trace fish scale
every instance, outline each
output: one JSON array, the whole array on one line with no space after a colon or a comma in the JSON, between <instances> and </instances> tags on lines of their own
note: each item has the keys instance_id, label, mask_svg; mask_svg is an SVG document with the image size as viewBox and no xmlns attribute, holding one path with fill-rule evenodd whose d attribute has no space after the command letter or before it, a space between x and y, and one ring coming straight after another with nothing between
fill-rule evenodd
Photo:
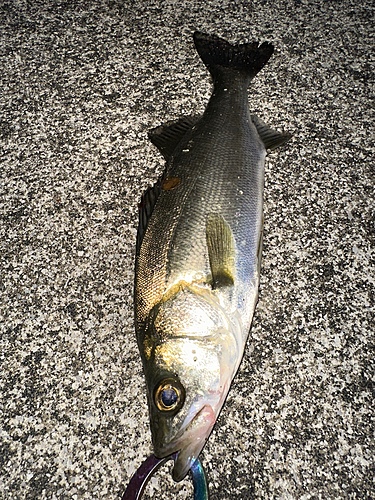
<instances>
[{"instance_id":1,"label":"fish scale","mask_svg":"<svg viewBox=\"0 0 375 500\"><path fill-rule=\"evenodd\" d=\"M162 193L155 208L154 217L149 226L145 237L157 245L160 250L153 260L149 259L146 265L150 267L161 264L162 258L166 260L165 287L171 286L170 274L174 275L181 270L182 262L198 273L207 273L209 266L205 241L205 220L208 212L220 212L233 225L235 239L241 241L245 240L248 253L250 246L254 247L252 260L256 260L257 231L249 233L248 228L254 226L254 222L261 208L263 169L257 168L256 175L259 179L255 182L253 172L245 168L249 162L238 153L247 148L245 139L236 150L221 143L227 138L220 126L221 132L215 136L211 134L214 140L200 142L201 131L199 126L194 135L194 147L190 149L189 155L182 152L173 160L173 164L167 169L167 175L172 175L183 179L176 190ZM257 137L255 127L251 131L259 143L257 153L259 158L255 163L253 154L252 163L257 167L262 160L264 148ZM167 245L159 241L161 233L169 231L170 226L174 228L174 233L170 238ZM250 195L242 197L242 205L238 201L240 190ZM176 212L175 207L179 208L180 217L177 229ZM204 128L210 127L210 120L207 124L203 124ZM247 253L247 259L250 263L251 254ZM162 212L158 212L158 206L162 207ZM222 203L225 198L230 202ZM150 283L145 283L147 289Z\"/></svg>"},{"instance_id":2,"label":"fish scale","mask_svg":"<svg viewBox=\"0 0 375 500\"><path fill-rule=\"evenodd\" d=\"M240 152L246 150L246 135L242 134L240 146L235 149L227 145L226 137L221 127L221 133L208 143L206 139L203 149L198 138L194 142L194 148L191 152L190 161L183 155L184 162L179 160L183 153L176 157L168 173L183 179L175 191L165 193L159 204L165 208L180 206L180 219L169 242L165 257L168 261L166 265L166 287L172 285L179 275L187 270L194 270L197 275L207 275L210 271L206 245L205 222L209 212L222 214L232 229L239 253L236 275L243 281L248 282L253 278L257 263L257 249L259 237L259 228L256 222L261 220L263 170L261 166L264 148L258 139L257 159L253 150L251 166L255 165L255 172L246 167L249 163L248 158ZM165 215L167 210L163 210L163 216L157 219L149 236L154 242L160 232L168 225ZM184 173L189 170L193 172L185 182L196 176L194 184L184 193ZM248 131L255 136L254 143L257 138L255 127ZM200 129L198 125L195 135L200 137ZM244 194L238 195L241 190ZM244 249L246 253L242 258ZM199 150L197 155L194 150ZM209 122L205 126L211 126Z\"/></svg>"}]
</instances>

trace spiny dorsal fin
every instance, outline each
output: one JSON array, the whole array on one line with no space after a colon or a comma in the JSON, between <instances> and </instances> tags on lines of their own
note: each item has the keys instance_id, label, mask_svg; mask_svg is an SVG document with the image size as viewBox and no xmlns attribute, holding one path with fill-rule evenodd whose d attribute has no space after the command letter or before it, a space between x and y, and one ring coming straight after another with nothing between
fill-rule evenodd
<instances>
[{"instance_id":1,"label":"spiny dorsal fin","mask_svg":"<svg viewBox=\"0 0 375 500\"><path fill-rule=\"evenodd\" d=\"M279 132L270 128L265 122L255 115L251 115L251 118L266 149L274 149L281 145L287 141L291 138L291 134L286 132Z\"/></svg>"},{"instance_id":2,"label":"spiny dorsal fin","mask_svg":"<svg viewBox=\"0 0 375 500\"><path fill-rule=\"evenodd\" d=\"M161 184L159 180L154 186L148 188L143 195L139 204L139 222L137 234L136 249L136 253L138 254L140 246L147 228L148 222L158 198L161 191Z\"/></svg>"},{"instance_id":3,"label":"spiny dorsal fin","mask_svg":"<svg viewBox=\"0 0 375 500\"><path fill-rule=\"evenodd\" d=\"M216 288L224 286L230 286L234 284L235 274L235 244L232 232L228 224L220 214L209 214L206 221L206 238L210 265L212 276L212 287Z\"/></svg>"},{"instance_id":4,"label":"spiny dorsal fin","mask_svg":"<svg viewBox=\"0 0 375 500\"><path fill-rule=\"evenodd\" d=\"M192 129L195 124L200 120L201 116L186 116L188 117L183 117L177 121L170 121L153 129L149 132L148 136L151 141L160 151L167 161L177 146L188 130Z\"/></svg>"}]
</instances>

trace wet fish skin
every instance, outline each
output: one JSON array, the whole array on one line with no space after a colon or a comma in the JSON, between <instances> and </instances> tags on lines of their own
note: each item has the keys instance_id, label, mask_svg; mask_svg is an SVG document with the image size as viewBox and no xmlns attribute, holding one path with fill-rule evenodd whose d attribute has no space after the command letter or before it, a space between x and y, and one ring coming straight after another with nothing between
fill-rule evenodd
<instances>
[{"instance_id":1,"label":"wet fish skin","mask_svg":"<svg viewBox=\"0 0 375 500\"><path fill-rule=\"evenodd\" d=\"M202 117L190 117L154 130L150 137L167 159L165 172L161 180L142 197L136 257L135 298L135 318L137 338L146 378L151 428L155 455L161 458L179 450L173 473L175 481L183 479L207 440L223 404L242 358L258 295L263 209L264 161L267 147L274 147L289 139L289 135L273 131L249 112L247 90L250 81L267 62L273 51L271 43L232 45L218 37L197 32L193 35L196 47L214 80L214 91Z\"/></svg>"}]
</instances>

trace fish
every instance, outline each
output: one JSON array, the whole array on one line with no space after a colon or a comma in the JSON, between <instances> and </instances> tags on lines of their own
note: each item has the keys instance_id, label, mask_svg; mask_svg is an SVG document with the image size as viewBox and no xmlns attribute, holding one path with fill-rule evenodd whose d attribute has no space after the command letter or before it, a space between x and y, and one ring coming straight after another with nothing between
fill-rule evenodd
<instances>
[{"instance_id":1,"label":"fish","mask_svg":"<svg viewBox=\"0 0 375 500\"><path fill-rule=\"evenodd\" d=\"M150 130L149 138L166 160L165 170L159 180L143 194L139 207L139 221L136 247L134 305L136 335L146 381L151 433L155 456L161 459L177 452L172 474L173 479L178 482L184 478L202 450L218 417L243 356L258 296L262 246L263 218L264 167L266 151L281 145L291 137L290 133L274 131L248 109L248 89L251 81L273 55L274 47L270 42L233 44L217 36L196 31L193 36L195 48L213 78L213 91L203 115L183 117Z\"/></svg>"}]
</instances>

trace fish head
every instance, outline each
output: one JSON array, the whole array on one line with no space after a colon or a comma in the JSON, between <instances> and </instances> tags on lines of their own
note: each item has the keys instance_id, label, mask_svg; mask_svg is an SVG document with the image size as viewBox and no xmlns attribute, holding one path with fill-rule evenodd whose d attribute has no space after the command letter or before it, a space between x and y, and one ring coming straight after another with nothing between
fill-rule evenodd
<instances>
[{"instance_id":1,"label":"fish head","mask_svg":"<svg viewBox=\"0 0 375 500\"><path fill-rule=\"evenodd\" d=\"M166 370L167 366L159 360L159 376L150 383L149 402L151 431L155 455L160 458L179 452L173 470L173 480L178 481L183 479L198 456L208 438L215 423L217 415L217 408L220 397L220 375L217 361L206 356L206 360L214 370L208 373L207 365L199 367L198 361L194 361L194 357L198 357L203 354L196 345L186 341L164 343L159 352L159 356L179 356L180 363L175 363L174 371ZM188 367L188 357L192 358L190 363L198 365Z\"/></svg>"},{"instance_id":2,"label":"fish head","mask_svg":"<svg viewBox=\"0 0 375 500\"><path fill-rule=\"evenodd\" d=\"M209 436L228 392L232 378L238 365L237 358L237 345L226 319L217 304L204 294L188 289L178 291L174 297L160 305L152 325L152 347L149 351L149 359L143 359L148 389L148 397L151 429L155 455L162 458L178 452L172 475L175 482L183 479L198 456Z\"/></svg>"}]
</instances>

